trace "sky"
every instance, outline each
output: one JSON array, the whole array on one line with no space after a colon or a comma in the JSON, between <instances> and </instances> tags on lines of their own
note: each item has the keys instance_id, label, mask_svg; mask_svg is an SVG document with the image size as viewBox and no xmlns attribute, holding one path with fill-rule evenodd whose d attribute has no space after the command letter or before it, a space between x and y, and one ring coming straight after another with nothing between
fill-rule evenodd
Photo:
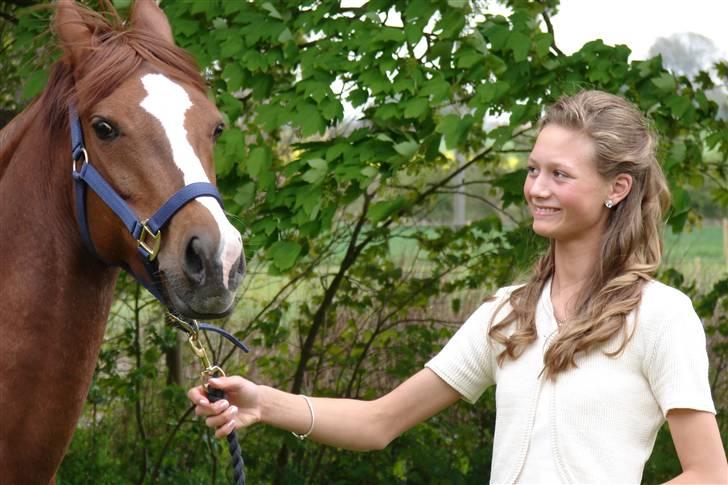
<instances>
[{"instance_id":1,"label":"sky","mask_svg":"<svg viewBox=\"0 0 728 485\"><path fill-rule=\"evenodd\" d=\"M552 20L556 37L556 43L561 50L568 54L577 50L588 41L600 38L608 45L625 44L632 49L632 60L646 58L649 49L657 38L677 33L691 32L703 35L711 39L720 50L719 54L723 59L728 56L728 0L561 0L558 14ZM358 7L369 0L341 0L341 6ZM390 17L388 24L401 26L401 19ZM491 3L493 10L499 13L503 9Z\"/></svg>"},{"instance_id":2,"label":"sky","mask_svg":"<svg viewBox=\"0 0 728 485\"><path fill-rule=\"evenodd\" d=\"M724 56L728 49L728 0L561 0L558 14L552 19L556 43L560 49L567 53L571 53L577 50L587 41L600 38L608 45L625 44L631 48L633 53L631 59L644 59L654 41L659 37L666 37L673 33L692 32L704 35L712 40Z\"/></svg>"}]
</instances>

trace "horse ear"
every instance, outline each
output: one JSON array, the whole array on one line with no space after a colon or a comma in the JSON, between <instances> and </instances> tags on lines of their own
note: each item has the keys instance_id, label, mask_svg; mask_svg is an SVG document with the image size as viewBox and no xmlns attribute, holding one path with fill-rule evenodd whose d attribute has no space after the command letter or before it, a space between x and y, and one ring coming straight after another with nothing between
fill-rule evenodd
<instances>
[{"instance_id":1,"label":"horse ear","mask_svg":"<svg viewBox=\"0 0 728 485\"><path fill-rule=\"evenodd\" d=\"M171 27L165 14L158 6L154 0L137 0L133 5L130 19L134 29L146 32L174 45L174 40Z\"/></svg>"},{"instance_id":2,"label":"horse ear","mask_svg":"<svg viewBox=\"0 0 728 485\"><path fill-rule=\"evenodd\" d=\"M62 45L66 53L70 55L73 65L78 66L81 60L85 58L92 47L92 40L93 34L86 25L82 17L74 0L58 0L56 9L56 13L53 24L54 30Z\"/></svg>"}]
</instances>

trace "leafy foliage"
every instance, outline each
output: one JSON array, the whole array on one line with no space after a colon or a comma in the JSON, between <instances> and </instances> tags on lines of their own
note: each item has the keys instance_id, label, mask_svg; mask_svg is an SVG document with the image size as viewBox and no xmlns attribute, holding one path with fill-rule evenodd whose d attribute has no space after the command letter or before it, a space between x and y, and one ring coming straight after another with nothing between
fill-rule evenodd
<instances>
[{"instance_id":1,"label":"leafy foliage","mask_svg":"<svg viewBox=\"0 0 728 485\"><path fill-rule=\"evenodd\" d=\"M629 62L629 48L591 41L573 55L563 55L541 23L556 9L556 2L506 1L513 12L507 17L488 14L483 3L460 0L372 0L360 7L342 8L339 1L261 1L181 0L162 2L179 43L197 57L229 125L216 146L218 180L229 214L244 235L251 267L237 312L225 325L255 347L255 359L231 357L215 341L215 353L228 372L241 372L256 380L297 392L370 399L390 389L422 366L489 291L520 278L543 245L530 231L521 200L522 156L533 143L534 127L545 106L563 94L589 87L622 94L649 113L661 137L660 156L675 199L668 222L675 232L701 221L690 194L711 186L710 199L726 207L728 130L700 84L665 70L658 59ZM124 480L197 483L224 474L225 450L198 424L192 424L182 389L194 381L165 385L162 358L178 348L155 309L133 287L122 283L85 417L62 468L59 482ZM330 450L312 443L295 444L288 434L258 426L242 436L250 481L405 482L483 483L489 475L494 417L493 390L475 406L458 405L403 436L385 451L361 454ZM719 373L726 358L726 290L724 280L707 292L691 291L714 343L712 356ZM645 474L647 481L667 479L678 463L663 432ZM461 227L450 225L448 204L455 191L468 197L469 222ZM725 407L725 380L716 375L713 385L719 407ZM32 80L28 65L14 63L18 75Z\"/></svg>"}]
</instances>

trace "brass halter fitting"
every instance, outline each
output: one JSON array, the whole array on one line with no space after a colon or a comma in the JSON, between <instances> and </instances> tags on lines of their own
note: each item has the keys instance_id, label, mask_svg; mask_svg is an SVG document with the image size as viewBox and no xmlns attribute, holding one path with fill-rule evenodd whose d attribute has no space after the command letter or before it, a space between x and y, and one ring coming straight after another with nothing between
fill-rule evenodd
<instances>
[{"instance_id":1,"label":"brass halter fitting","mask_svg":"<svg viewBox=\"0 0 728 485\"><path fill-rule=\"evenodd\" d=\"M200 329L197 321L193 319L186 321L170 313L166 313L168 323L185 332L188 336L188 341L194 353L199 359L204 370L200 372L204 384L211 377L224 377L225 373L220 367L211 363L204 347L199 339Z\"/></svg>"},{"instance_id":2,"label":"brass halter fitting","mask_svg":"<svg viewBox=\"0 0 728 485\"><path fill-rule=\"evenodd\" d=\"M190 334L188 341L193 351L198 357L204 369L201 373L204 382L211 377L224 377L225 375L224 371L218 366L211 363L207 355L207 353L204 347L199 340L199 334Z\"/></svg>"}]
</instances>

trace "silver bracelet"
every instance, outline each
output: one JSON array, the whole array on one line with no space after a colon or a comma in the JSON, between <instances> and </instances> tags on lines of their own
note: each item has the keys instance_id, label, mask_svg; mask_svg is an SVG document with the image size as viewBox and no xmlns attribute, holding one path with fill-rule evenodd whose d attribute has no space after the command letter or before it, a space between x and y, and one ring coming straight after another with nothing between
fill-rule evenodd
<instances>
[{"instance_id":1,"label":"silver bracelet","mask_svg":"<svg viewBox=\"0 0 728 485\"><path fill-rule=\"evenodd\" d=\"M298 434L294 432L291 432L295 437L302 441L309 436L312 432L314 428L315 424L315 415L313 406L310 399L306 395L301 395L305 400L308 406L310 412L311 418L311 422L310 426L308 430L305 434Z\"/></svg>"}]
</instances>

